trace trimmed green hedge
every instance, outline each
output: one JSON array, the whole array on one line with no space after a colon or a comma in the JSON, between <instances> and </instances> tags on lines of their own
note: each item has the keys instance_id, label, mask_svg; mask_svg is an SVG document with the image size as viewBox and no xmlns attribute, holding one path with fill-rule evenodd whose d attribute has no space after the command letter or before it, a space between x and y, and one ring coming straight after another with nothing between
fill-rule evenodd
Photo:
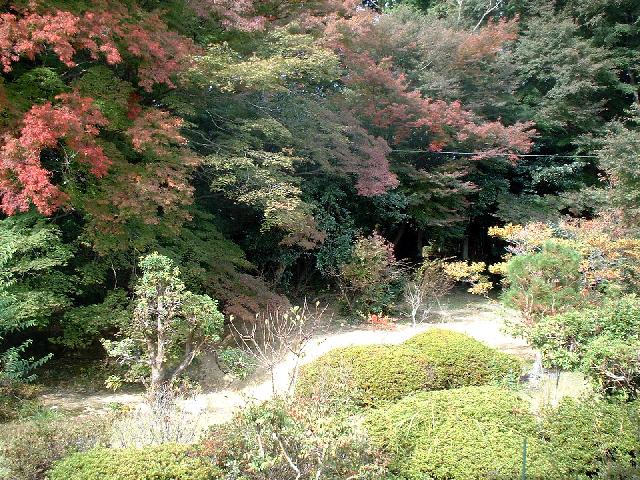
<instances>
[{"instance_id":1,"label":"trimmed green hedge","mask_svg":"<svg viewBox=\"0 0 640 480\"><path fill-rule=\"evenodd\" d=\"M337 401L344 405L367 406L375 405L382 401L393 401L420 390L439 390L471 385L498 384L516 380L521 372L521 362L515 357L499 352L464 334L440 329L433 329L414 337L401 345L393 346L359 346L333 350L302 368L297 387L298 396L305 398L316 396L328 401Z\"/></svg>"},{"instance_id":2,"label":"trimmed green hedge","mask_svg":"<svg viewBox=\"0 0 640 480\"><path fill-rule=\"evenodd\" d=\"M513 381L519 378L522 367L522 362L514 356L498 351L475 339L465 334L443 329L434 329L413 337L404 343L405 347L415 348L436 367L436 373L441 382L442 388L453 388L465 386L475 386Z\"/></svg>"},{"instance_id":3,"label":"trimmed green hedge","mask_svg":"<svg viewBox=\"0 0 640 480\"><path fill-rule=\"evenodd\" d=\"M593 478L635 478L628 473L640 474L640 418L637 404L608 403L603 401L586 401L564 400L557 409L547 411L539 422L529 410L529 404L512 391L492 386L470 387L434 392L421 392L405 398L394 404L369 411L364 422L374 445L389 462L390 474L396 478L410 480L474 480L497 479L512 480L521 476L523 439L527 437L527 479L532 480L585 480Z\"/></svg>"},{"instance_id":4,"label":"trimmed green hedge","mask_svg":"<svg viewBox=\"0 0 640 480\"><path fill-rule=\"evenodd\" d=\"M529 411L527 402L523 400L514 392L495 386L482 386L432 392L423 392L407 397L392 405L373 410L367 416L365 424L374 444L390 461L389 470L400 478L412 479L457 480L511 479L518 478L521 467L523 437L529 438L529 479L540 478L549 470L548 462L542 453L543 445L534 439L536 432L535 418Z\"/></svg>"},{"instance_id":5,"label":"trimmed green hedge","mask_svg":"<svg viewBox=\"0 0 640 480\"><path fill-rule=\"evenodd\" d=\"M74 454L55 464L53 468L48 475L49 480L212 480L222 478L220 471L207 459L197 454L191 446L168 444L160 446L149 447L138 449L133 448L121 449L96 449L81 453Z\"/></svg>"}]
</instances>

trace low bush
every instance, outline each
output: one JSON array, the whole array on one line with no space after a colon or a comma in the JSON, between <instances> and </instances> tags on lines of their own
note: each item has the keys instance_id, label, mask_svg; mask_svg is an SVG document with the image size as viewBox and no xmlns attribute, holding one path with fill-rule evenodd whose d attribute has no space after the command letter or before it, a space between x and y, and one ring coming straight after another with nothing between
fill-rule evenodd
<instances>
[{"instance_id":1,"label":"low bush","mask_svg":"<svg viewBox=\"0 0 640 480\"><path fill-rule=\"evenodd\" d=\"M297 387L298 397L322 397L327 400L338 398L344 406L371 406L383 401L393 401L411 393L422 390L438 390L465 386L507 382L518 378L521 370L520 361L514 357L497 351L466 335L445 330L434 329L421 334L398 346L379 346L351 347L334 350L302 368Z\"/></svg>"},{"instance_id":2,"label":"low bush","mask_svg":"<svg viewBox=\"0 0 640 480\"><path fill-rule=\"evenodd\" d=\"M494 383L514 382L518 380L522 366L522 362L514 356L498 351L467 335L447 330L434 329L415 336L405 342L404 346L413 348L419 351L421 355L429 359L429 363L435 365L437 378L441 379L441 388L454 388L464 386L475 386Z\"/></svg>"},{"instance_id":3,"label":"low bush","mask_svg":"<svg viewBox=\"0 0 640 480\"><path fill-rule=\"evenodd\" d=\"M231 347L223 350L218 353L218 359L224 372L231 375L236 378L244 379L254 372L258 367L258 363L255 357L243 349Z\"/></svg>"},{"instance_id":4,"label":"low bush","mask_svg":"<svg viewBox=\"0 0 640 480\"><path fill-rule=\"evenodd\" d=\"M629 473L635 470L636 476L640 470L640 403L636 402L627 403L599 401L580 402L566 398L557 409L546 411L541 427L541 435L547 445L548 453L553 462L554 469L552 479L616 478L615 471L622 476L616 477L626 479L635 478Z\"/></svg>"},{"instance_id":5,"label":"low bush","mask_svg":"<svg viewBox=\"0 0 640 480\"><path fill-rule=\"evenodd\" d=\"M57 463L48 474L49 480L210 480L222 478L220 471L206 458L197 452L193 447L171 444L140 449L131 448L125 449L108 449L100 448L91 450L87 452L74 454Z\"/></svg>"},{"instance_id":6,"label":"low bush","mask_svg":"<svg viewBox=\"0 0 640 480\"><path fill-rule=\"evenodd\" d=\"M335 273L342 296L343 308L350 314L357 314L360 318L365 318L372 313L388 313L394 309L394 304L399 298L403 290L404 277L402 263L395 258L393 245L377 233L374 232L370 237L357 237L350 257Z\"/></svg>"},{"instance_id":7,"label":"low bush","mask_svg":"<svg viewBox=\"0 0 640 480\"><path fill-rule=\"evenodd\" d=\"M514 392L493 386L480 386L433 392L422 392L405 398L393 405L373 410L367 416L365 423L374 444L388 459L390 472L401 478L411 479L466 480L494 478L517 479L521 468L523 437L529 437L530 478L545 478L534 476L543 471L548 470L540 442L532 441L536 431L535 419L528 409L528 404Z\"/></svg>"},{"instance_id":8,"label":"low bush","mask_svg":"<svg viewBox=\"0 0 640 480\"><path fill-rule=\"evenodd\" d=\"M571 370L576 368L586 374L602 392L612 395L619 394L636 397L640 388L640 299L635 295L627 295L616 298L606 299L600 306L572 311L549 317L542 318L530 328L529 337L532 345L542 351L546 366Z\"/></svg>"},{"instance_id":9,"label":"low bush","mask_svg":"<svg viewBox=\"0 0 640 480\"><path fill-rule=\"evenodd\" d=\"M54 462L74 452L80 452L107 444L109 439L112 417L108 415L91 417L75 417L71 420L61 416L40 418L33 420L19 422L6 426L4 436L0 440L2 455L2 465L6 471L0 477L9 480L41 480L46 472Z\"/></svg>"},{"instance_id":10,"label":"low bush","mask_svg":"<svg viewBox=\"0 0 640 480\"><path fill-rule=\"evenodd\" d=\"M611 403L596 400L581 402L565 399L557 409L546 410L540 420L529 411L529 404L512 391L491 386L461 388L436 392L422 392L405 398L393 405L372 410L366 415L365 426L374 445L387 460L391 474L403 479L461 480L500 479L511 480L521 475L523 439L527 437L527 478L531 480L553 480L601 478L634 478L623 476L640 469L640 423L637 403Z\"/></svg>"},{"instance_id":11,"label":"low bush","mask_svg":"<svg viewBox=\"0 0 640 480\"><path fill-rule=\"evenodd\" d=\"M0 384L0 424L19 417L26 411L33 411L39 409L39 403L37 398L40 393L40 388L32 384L20 383L13 383L9 384Z\"/></svg>"},{"instance_id":12,"label":"low bush","mask_svg":"<svg viewBox=\"0 0 640 480\"><path fill-rule=\"evenodd\" d=\"M323 403L307 403L293 402L289 399L277 398L259 405L251 406L238 414L233 422L214 427L203 442L203 450L227 475L226 479L259 480L289 480L321 478L325 480L380 480L382 469L375 463L364 432L346 417L337 415L331 406Z\"/></svg>"}]
</instances>

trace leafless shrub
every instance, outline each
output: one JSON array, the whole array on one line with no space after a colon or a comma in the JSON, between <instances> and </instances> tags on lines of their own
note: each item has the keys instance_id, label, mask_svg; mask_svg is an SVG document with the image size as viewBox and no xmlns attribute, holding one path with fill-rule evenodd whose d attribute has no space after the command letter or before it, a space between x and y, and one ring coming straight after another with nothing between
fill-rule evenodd
<instances>
[{"instance_id":1,"label":"leafless shrub","mask_svg":"<svg viewBox=\"0 0 640 480\"><path fill-rule=\"evenodd\" d=\"M209 426L206 422L206 417L184 410L180 404L185 398L176 397L176 392L169 387L164 387L159 391L155 391L153 395L149 395L146 402L135 407L131 412L115 422L112 428L111 441L112 447L120 448L127 447L139 447L169 443L189 444L197 441L206 431Z\"/></svg>"},{"instance_id":2,"label":"leafless shrub","mask_svg":"<svg viewBox=\"0 0 640 480\"><path fill-rule=\"evenodd\" d=\"M270 374L273 393L276 393L275 367L286 357L290 357L294 361L286 391L291 392L295 384L300 363L306 347L311 339L317 332L327 307L320 307L319 301L311 308L306 300L301 306L295 306L285 310L277 309L256 316L256 321L249 325L245 323L239 325L231 318L231 330L238 346L251 354L260 366L266 369Z\"/></svg>"},{"instance_id":3,"label":"leafless shrub","mask_svg":"<svg viewBox=\"0 0 640 480\"><path fill-rule=\"evenodd\" d=\"M454 285L451 279L445 272L443 267L446 261L445 259L438 259L430 258L430 249L427 247L424 252L424 259L422 263L415 273L414 280L407 283L405 287L405 301L409 309L409 313L411 317L413 326L425 321L436 308L441 308L441 300L453 289Z\"/></svg>"}]
</instances>

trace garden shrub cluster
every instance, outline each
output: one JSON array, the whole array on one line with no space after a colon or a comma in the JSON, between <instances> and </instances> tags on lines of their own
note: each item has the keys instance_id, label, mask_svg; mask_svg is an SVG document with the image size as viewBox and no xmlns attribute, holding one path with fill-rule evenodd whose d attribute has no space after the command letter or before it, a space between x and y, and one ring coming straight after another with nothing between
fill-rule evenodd
<instances>
[{"instance_id":1,"label":"garden shrub cluster","mask_svg":"<svg viewBox=\"0 0 640 480\"><path fill-rule=\"evenodd\" d=\"M544 415L540 430L540 437L546 442L548 454L554 465L550 480L594 478L608 478L631 479L640 477L640 405L638 401L628 402L564 399L557 409L549 409ZM612 472L627 472L620 477L612 476Z\"/></svg>"},{"instance_id":2,"label":"garden shrub cluster","mask_svg":"<svg viewBox=\"0 0 640 480\"><path fill-rule=\"evenodd\" d=\"M640 313L640 286L638 282L640 267L640 243L628 229L621 228L619 215L612 213L609 217L578 221L567 219L555 224L532 223L524 226L512 225L491 228L488 234L505 239L509 244L502 263L490 267L491 272L502 274L504 288L502 298L507 304L520 310L523 319L513 321L511 326L514 333L522 336L542 352L546 366L561 369L579 370L590 378L600 392L609 395L637 398L640 387L640 336L638 332Z\"/></svg>"},{"instance_id":3,"label":"garden shrub cluster","mask_svg":"<svg viewBox=\"0 0 640 480\"><path fill-rule=\"evenodd\" d=\"M37 396L40 392L40 387L26 383L11 383L9 384L0 384L0 423L11 420L20 416L21 412L25 410L37 409L38 405Z\"/></svg>"},{"instance_id":4,"label":"garden shrub cluster","mask_svg":"<svg viewBox=\"0 0 640 480\"><path fill-rule=\"evenodd\" d=\"M393 401L411 393L422 390L438 390L466 386L508 382L517 379L521 370L521 363L515 357L499 352L464 334L438 329L433 329L414 337L401 345L393 346L359 346L333 350L302 368L296 391L301 398L321 396L327 399L339 397L344 405L371 406L383 401Z\"/></svg>"},{"instance_id":5,"label":"garden shrub cluster","mask_svg":"<svg viewBox=\"0 0 640 480\"><path fill-rule=\"evenodd\" d=\"M461 388L436 392L423 392L407 397L392 405L372 410L367 415L365 423L373 442L388 459L390 473L398 478L415 480L427 478L435 480L513 479L521 477L523 441L527 437L527 478L537 480L555 480L601 478L609 471L629 471L638 467L637 456L640 451L638 404L614 404L598 401L580 403L573 400L563 401L557 410L548 410L540 423L530 411L528 403L512 391L491 386Z\"/></svg>"},{"instance_id":6,"label":"garden shrub cluster","mask_svg":"<svg viewBox=\"0 0 640 480\"><path fill-rule=\"evenodd\" d=\"M321 478L327 480L373 480L382 478L383 467L376 463L365 432L346 416L338 414L331 404L320 402L298 402L285 398L276 398L260 405L251 406L238 414L233 422L213 427L202 443L204 453L227 474L226 479L261 480L288 480Z\"/></svg>"},{"instance_id":7,"label":"garden shrub cluster","mask_svg":"<svg viewBox=\"0 0 640 480\"><path fill-rule=\"evenodd\" d=\"M557 368L581 371L591 379L602 392L609 394L623 393L635 398L640 388L640 310L640 299L635 295L627 295L622 297L605 299L601 306L569 311L558 315L540 318L530 329L529 338L532 344L542 352L547 366Z\"/></svg>"},{"instance_id":8,"label":"garden shrub cluster","mask_svg":"<svg viewBox=\"0 0 640 480\"><path fill-rule=\"evenodd\" d=\"M365 318L372 313L388 313L394 309L394 303L399 297L403 289L404 269L402 263L396 259L393 245L379 234L374 232L371 236L356 238L350 258L334 273L342 294L341 299L345 310L350 313L355 313Z\"/></svg>"},{"instance_id":9,"label":"garden shrub cluster","mask_svg":"<svg viewBox=\"0 0 640 480\"><path fill-rule=\"evenodd\" d=\"M193 447L182 445L166 444L164 445L137 449L133 448L121 449L94 449L87 452L74 454L56 464L49 473L49 480L211 480L222 478L221 473L209 460L200 454Z\"/></svg>"},{"instance_id":10,"label":"garden shrub cluster","mask_svg":"<svg viewBox=\"0 0 640 480\"><path fill-rule=\"evenodd\" d=\"M517 478L521 465L522 440L524 436L533 436L536 427L533 415L529 412L527 404L515 393L492 386L480 386L433 392L422 392L405 398L390 406L373 410L367 415L366 424L373 442L385 454L389 456L389 470L403 478L466 479L486 479L499 474L498 478ZM538 457L539 445L531 445L532 456Z\"/></svg>"},{"instance_id":11,"label":"garden shrub cluster","mask_svg":"<svg viewBox=\"0 0 640 480\"><path fill-rule=\"evenodd\" d=\"M520 359L489 347L485 344L465 334L443 329L434 329L415 336L405 342L403 346L417 350L420 354L431 360L431 364L435 365L437 377L441 379L442 388L453 388L463 386L480 385L492 383L514 382L518 380L522 366Z\"/></svg>"},{"instance_id":12,"label":"garden shrub cluster","mask_svg":"<svg viewBox=\"0 0 640 480\"><path fill-rule=\"evenodd\" d=\"M7 472L0 473L0 478L8 480L41 480L54 462L76 452L81 452L108 444L113 419L111 415L67 418L63 416L47 416L43 415L34 419L21 421L12 425L10 433L0 439L1 463ZM66 478L77 478L72 475Z\"/></svg>"}]
</instances>

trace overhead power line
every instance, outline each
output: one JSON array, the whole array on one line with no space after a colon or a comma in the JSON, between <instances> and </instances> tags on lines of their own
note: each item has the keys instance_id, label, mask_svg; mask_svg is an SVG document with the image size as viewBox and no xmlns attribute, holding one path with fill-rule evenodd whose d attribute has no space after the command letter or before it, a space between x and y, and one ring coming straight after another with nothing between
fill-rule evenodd
<instances>
[{"instance_id":1,"label":"overhead power line","mask_svg":"<svg viewBox=\"0 0 640 480\"><path fill-rule=\"evenodd\" d=\"M391 149L392 153L398 152L403 153L426 153L434 155L443 154L451 155L474 156L479 154L479 152L470 152L448 151L434 151L428 150L406 149ZM548 154L510 154L505 153L493 155L494 156L509 156L513 155L519 157L541 157L564 158L597 158L597 155L570 155Z\"/></svg>"}]
</instances>

